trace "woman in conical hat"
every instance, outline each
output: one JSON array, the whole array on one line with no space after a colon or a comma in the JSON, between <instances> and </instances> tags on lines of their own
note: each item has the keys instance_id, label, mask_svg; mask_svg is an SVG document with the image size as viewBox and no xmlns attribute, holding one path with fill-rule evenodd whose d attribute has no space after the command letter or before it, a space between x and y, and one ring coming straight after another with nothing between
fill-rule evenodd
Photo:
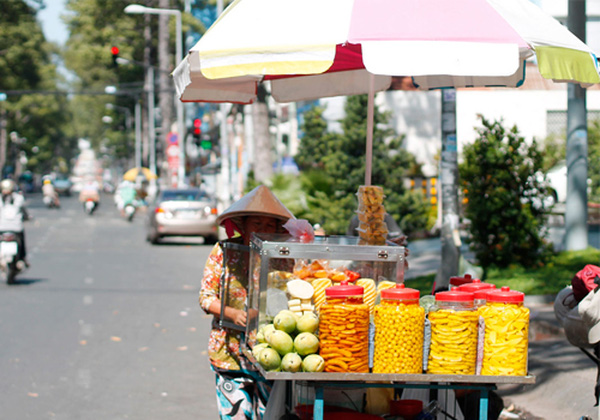
<instances>
[{"instance_id":1,"label":"woman in conical hat","mask_svg":"<svg viewBox=\"0 0 600 420\"><path fill-rule=\"evenodd\" d=\"M200 292L199 303L204 311L214 316L209 340L208 351L211 366L216 375L217 403L221 419L251 418L256 419L262 418L270 386L256 373L251 365L240 355L240 332L234 329L220 326L219 321L222 310L227 321L241 327L246 325L247 318L245 306L247 290L248 257L237 252L227 253L227 270L224 269L224 259L223 244L217 243L209 256L205 266ZM252 233L278 233L285 222L294 216L266 186L262 185L252 190L220 214L217 219L217 223L225 228L229 242L248 246ZM227 305L222 309L221 294L221 280L226 271L228 276L229 292Z\"/></svg>"}]
</instances>

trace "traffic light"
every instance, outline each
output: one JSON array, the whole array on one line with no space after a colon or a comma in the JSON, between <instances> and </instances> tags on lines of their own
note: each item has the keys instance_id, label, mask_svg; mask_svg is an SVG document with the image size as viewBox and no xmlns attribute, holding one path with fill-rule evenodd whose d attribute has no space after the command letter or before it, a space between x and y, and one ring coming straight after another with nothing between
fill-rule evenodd
<instances>
[{"instance_id":1,"label":"traffic light","mask_svg":"<svg viewBox=\"0 0 600 420\"><path fill-rule=\"evenodd\" d=\"M111 47L112 59L113 67L117 67L118 65L117 59L118 59L119 52L119 48L115 46L113 46Z\"/></svg>"}]
</instances>

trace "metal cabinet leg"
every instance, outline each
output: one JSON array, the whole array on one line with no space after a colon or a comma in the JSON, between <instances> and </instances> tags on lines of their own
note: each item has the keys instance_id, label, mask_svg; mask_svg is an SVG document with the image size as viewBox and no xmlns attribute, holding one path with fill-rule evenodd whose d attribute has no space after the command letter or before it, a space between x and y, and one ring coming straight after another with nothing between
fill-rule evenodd
<instances>
[{"instance_id":1,"label":"metal cabinet leg","mask_svg":"<svg viewBox=\"0 0 600 420\"><path fill-rule=\"evenodd\" d=\"M323 389L322 387L315 387L315 398L313 410L313 420L323 420L324 412Z\"/></svg>"},{"instance_id":2,"label":"metal cabinet leg","mask_svg":"<svg viewBox=\"0 0 600 420\"><path fill-rule=\"evenodd\" d=\"M480 391L479 410L479 419L482 420L487 420L488 416L488 403L489 391L486 387Z\"/></svg>"}]
</instances>

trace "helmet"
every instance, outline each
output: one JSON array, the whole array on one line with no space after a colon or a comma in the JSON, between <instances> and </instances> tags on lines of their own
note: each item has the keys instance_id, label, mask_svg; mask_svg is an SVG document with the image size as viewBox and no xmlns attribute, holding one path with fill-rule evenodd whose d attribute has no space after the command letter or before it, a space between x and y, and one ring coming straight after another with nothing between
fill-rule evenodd
<instances>
[{"instance_id":1,"label":"helmet","mask_svg":"<svg viewBox=\"0 0 600 420\"><path fill-rule=\"evenodd\" d=\"M13 180L9 179L5 179L0 182L0 191L4 194L9 194L13 192L15 188L15 184Z\"/></svg>"}]
</instances>

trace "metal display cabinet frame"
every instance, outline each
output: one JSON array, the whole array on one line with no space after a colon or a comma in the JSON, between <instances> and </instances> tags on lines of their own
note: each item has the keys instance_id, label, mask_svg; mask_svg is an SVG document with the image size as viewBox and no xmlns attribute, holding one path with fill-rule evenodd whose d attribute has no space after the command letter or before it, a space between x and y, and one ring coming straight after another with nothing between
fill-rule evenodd
<instances>
[{"instance_id":1,"label":"metal display cabinet frame","mask_svg":"<svg viewBox=\"0 0 600 420\"><path fill-rule=\"evenodd\" d=\"M248 266L242 260L250 258L250 247L239 243L225 241L222 242L223 258L223 274L220 280L220 300L223 304L221 306L221 311L219 321L220 326L239 331L245 331L245 327L237 325L225 317L225 308L228 306L239 306L239 302L233 303L234 297L230 295L231 278L238 278L245 282L248 282L248 272L243 268ZM229 261L239 259L237 267L226 263ZM238 309L247 310L247 295L244 300L243 307ZM237 269L242 270L242 273L233 273L232 271ZM247 285L245 290L248 290Z\"/></svg>"},{"instance_id":2,"label":"metal display cabinet frame","mask_svg":"<svg viewBox=\"0 0 600 420\"><path fill-rule=\"evenodd\" d=\"M248 281L248 321L244 344L246 348L254 344L253 340L258 330L259 326L269 322L274 313L268 311L268 296L270 292L285 293L282 289L286 279L279 279L279 288L273 275L281 272L277 266L285 266L290 274L295 263L299 260L311 261L320 260L337 263L340 267L344 267L361 273L362 277L374 278L376 284L383 280L394 281L398 283L404 282L405 248L389 242L385 245L360 245L360 238L352 236L316 236L312 242L305 243L288 235L274 234L253 234L250 243L250 277ZM278 306L281 310L288 307Z\"/></svg>"}]
</instances>

